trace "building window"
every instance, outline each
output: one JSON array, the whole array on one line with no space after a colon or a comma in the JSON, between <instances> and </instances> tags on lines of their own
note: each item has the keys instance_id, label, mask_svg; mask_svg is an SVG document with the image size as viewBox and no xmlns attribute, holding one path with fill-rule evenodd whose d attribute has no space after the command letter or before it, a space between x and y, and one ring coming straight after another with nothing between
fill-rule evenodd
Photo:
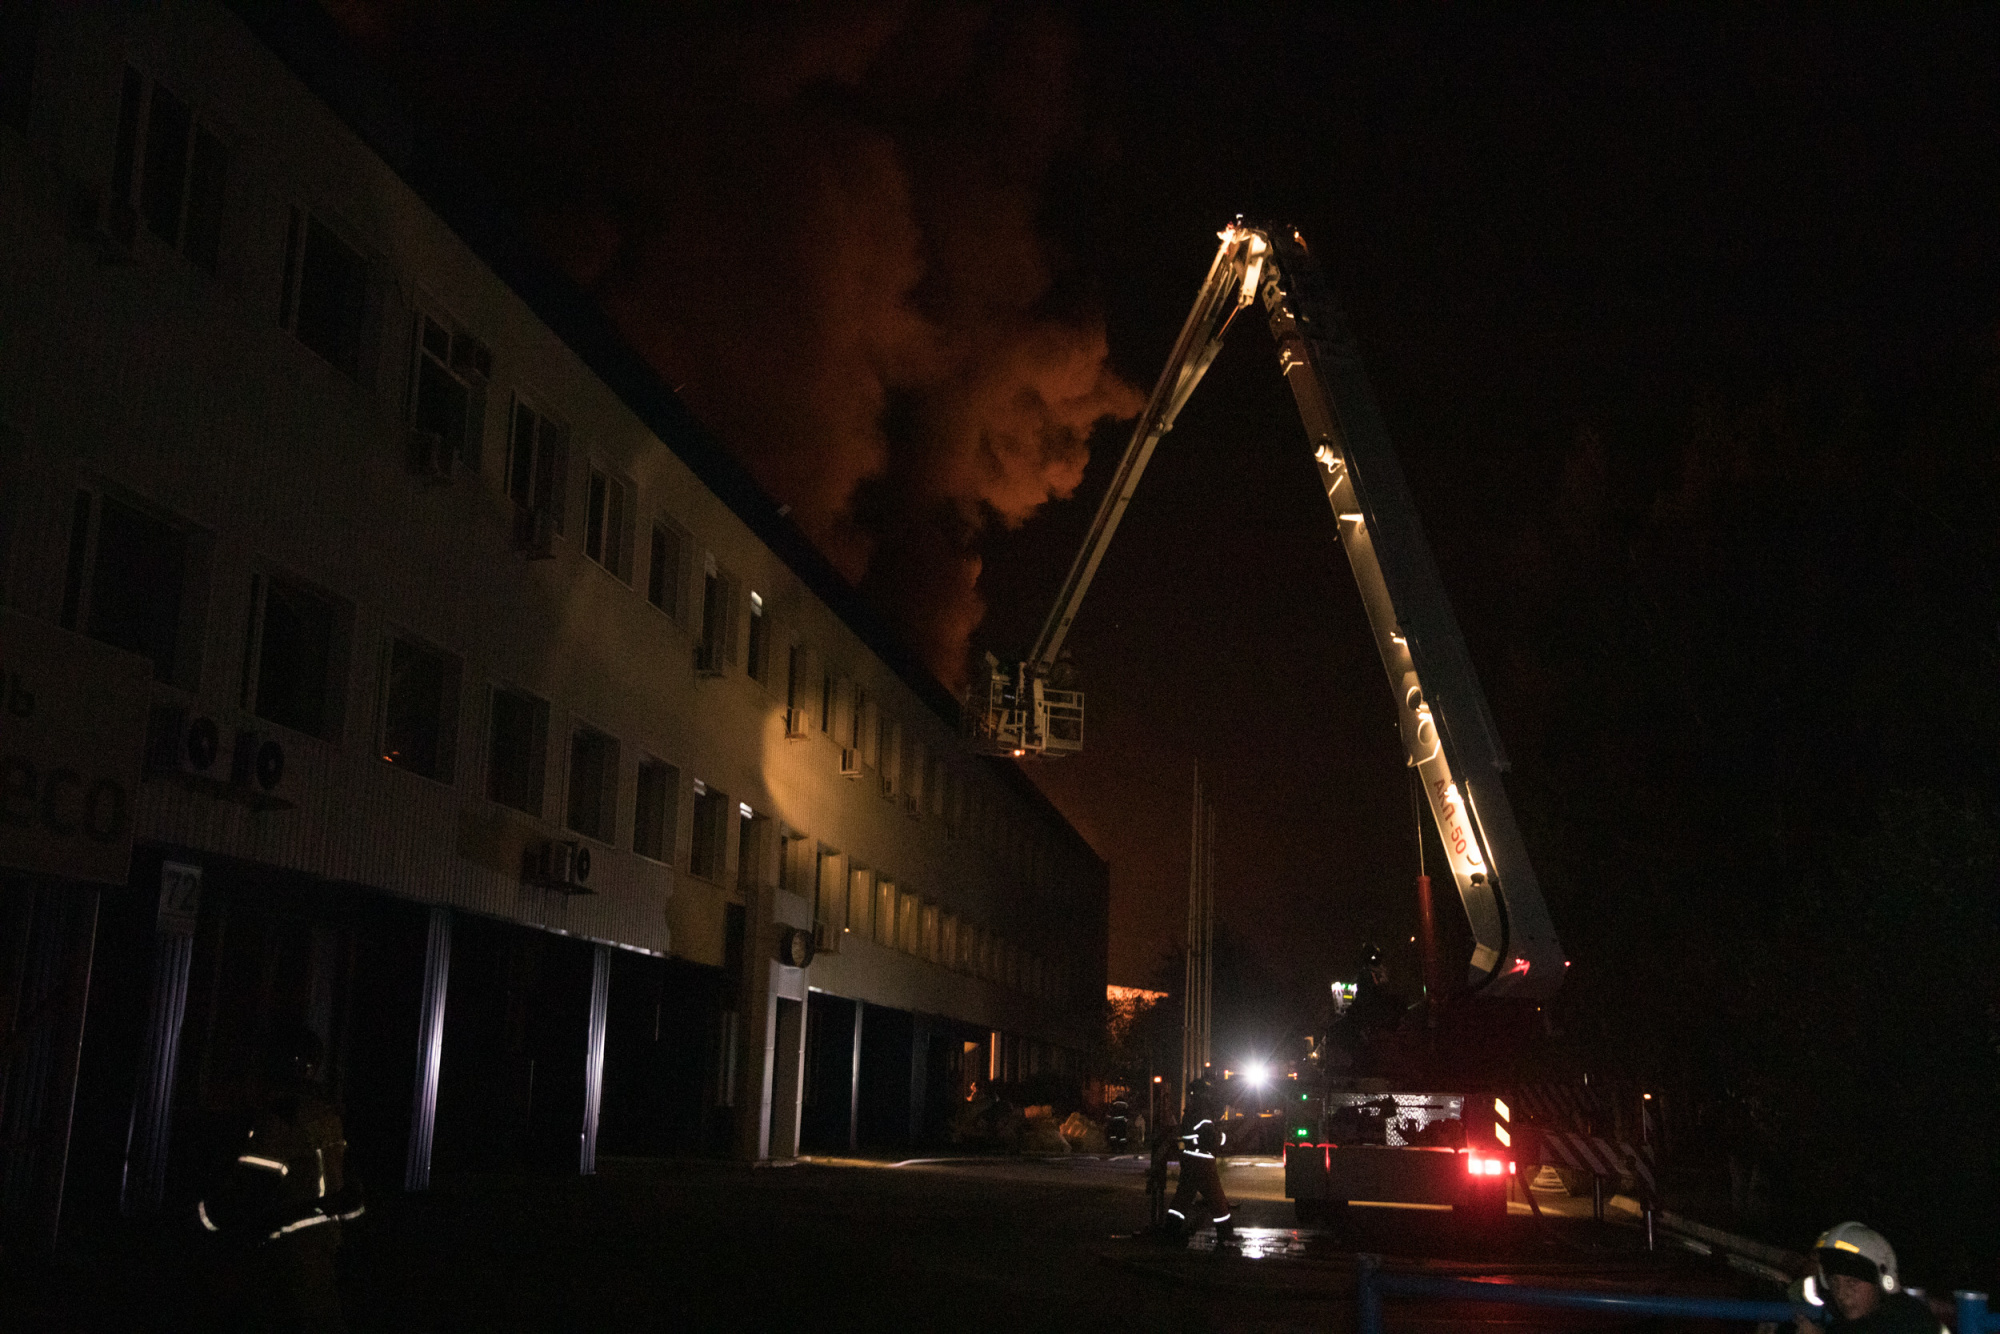
<instances>
[{"instance_id":1,"label":"building window","mask_svg":"<svg viewBox=\"0 0 2000 1334\"><path fill-rule=\"evenodd\" d=\"M820 688L819 725L822 733L830 734L832 730L836 691L836 681L832 671L828 671L821 676L819 683Z\"/></svg>"},{"instance_id":2,"label":"building window","mask_svg":"<svg viewBox=\"0 0 2000 1334\"><path fill-rule=\"evenodd\" d=\"M696 876L719 881L723 875L726 828L730 807L727 796L697 780L694 785L693 825L689 871Z\"/></svg>"},{"instance_id":3,"label":"building window","mask_svg":"<svg viewBox=\"0 0 2000 1334\"><path fill-rule=\"evenodd\" d=\"M679 779L678 769L669 763L651 759L640 762L638 772L633 827L633 851L650 859L671 864L673 860Z\"/></svg>"},{"instance_id":4,"label":"building window","mask_svg":"<svg viewBox=\"0 0 2000 1334\"><path fill-rule=\"evenodd\" d=\"M845 880L842 855L837 851L823 846L818 849L815 863L812 896L813 916L815 921L835 925L842 924L845 916L844 898Z\"/></svg>"},{"instance_id":5,"label":"building window","mask_svg":"<svg viewBox=\"0 0 2000 1334\"><path fill-rule=\"evenodd\" d=\"M417 318L409 420L416 429L438 433L451 454L476 472L480 466L484 429L486 388L491 376L492 354L482 342L463 332L453 332L432 316L420 313Z\"/></svg>"},{"instance_id":6,"label":"building window","mask_svg":"<svg viewBox=\"0 0 2000 1334\"><path fill-rule=\"evenodd\" d=\"M126 210L134 209L152 234L210 274L217 268L229 152L220 138L194 115L188 104L164 87L147 80L137 69L125 68L114 169L114 196Z\"/></svg>"},{"instance_id":7,"label":"building window","mask_svg":"<svg viewBox=\"0 0 2000 1334\"><path fill-rule=\"evenodd\" d=\"M786 826L780 826L781 853L779 887L786 892L809 901L811 897L815 862L814 844L806 834Z\"/></svg>"},{"instance_id":8,"label":"building window","mask_svg":"<svg viewBox=\"0 0 2000 1334\"><path fill-rule=\"evenodd\" d=\"M189 530L109 496L82 489L76 493L60 623L100 641L150 659L156 680L191 688L197 675L195 657L201 639L187 613L200 600L190 596L189 582L200 562L202 548Z\"/></svg>"},{"instance_id":9,"label":"building window","mask_svg":"<svg viewBox=\"0 0 2000 1334\"><path fill-rule=\"evenodd\" d=\"M548 712L547 702L525 692L498 687L493 690L489 744L488 797L497 803L539 817L542 811Z\"/></svg>"},{"instance_id":10,"label":"building window","mask_svg":"<svg viewBox=\"0 0 2000 1334\"><path fill-rule=\"evenodd\" d=\"M629 581L631 573L628 529L630 506L630 487L620 479L594 467L590 470L586 509L584 543L586 556L620 579Z\"/></svg>"},{"instance_id":11,"label":"building window","mask_svg":"<svg viewBox=\"0 0 2000 1334\"><path fill-rule=\"evenodd\" d=\"M385 662L380 753L385 762L448 785L453 779L461 669L456 659L415 640L395 635L390 641Z\"/></svg>"},{"instance_id":12,"label":"building window","mask_svg":"<svg viewBox=\"0 0 2000 1334\"><path fill-rule=\"evenodd\" d=\"M341 730L347 617L343 607L329 596L290 580L262 575L252 575L249 632L246 641L243 706L262 719L323 740L337 740Z\"/></svg>"},{"instance_id":13,"label":"building window","mask_svg":"<svg viewBox=\"0 0 2000 1334\"><path fill-rule=\"evenodd\" d=\"M868 938L872 892L870 872L861 868L853 868L849 870L848 883L846 928L860 939Z\"/></svg>"},{"instance_id":14,"label":"building window","mask_svg":"<svg viewBox=\"0 0 2000 1334\"><path fill-rule=\"evenodd\" d=\"M897 944L896 934L898 903L899 896L894 882L887 880L878 880L875 897L874 938L877 943L886 947L893 947Z\"/></svg>"},{"instance_id":15,"label":"building window","mask_svg":"<svg viewBox=\"0 0 2000 1334\"><path fill-rule=\"evenodd\" d=\"M711 555L706 561L703 584L701 631L697 648L698 669L708 673L719 673L736 662L737 630L736 586L733 578L718 566Z\"/></svg>"},{"instance_id":16,"label":"building window","mask_svg":"<svg viewBox=\"0 0 2000 1334\"><path fill-rule=\"evenodd\" d=\"M749 629L745 669L749 676L761 683L765 681L767 673L766 662L768 647L768 627L762 594L752 591L749 595Z\"/></svg>"},{"instance_id":17,"label":"building window","mask_svg":"<svg viewBox=\"0 0 2000 1334\"><path fill-rule=\"evenodd\" d=\"M647 595L650 602L677 622L684 621L690 542L685 532L668 520L657 520L652 526L648 566Z\"/></svg>"},{"instance_id":18,"label":"building window","mask_svg":"<svg viewBox=\"0 0 2000 1334\"><path fill-rule=\"evenodd\" d=\"M366 263L358 250L343 240L321 220L304 209L293 208L288 238L285 278L280 305L280 323L308 347L349 377L359 377L368 291Z\"/></svg>"},{"instance_id":19,"label":"building window","mask_svg":"<svg viewBox=\"0 0 2000 1334\"><path fill-rule=\"evenodd\" d=\"M940 958L940 909L934 905L926 904L921 907L919 921L919 953L921 957L934 962Z\"/></svg>"},{"instance_id":20,"label":"building window","mask_svg":"<svg viewBox=\"0 0 2000 1334\"><path fill-rule=\"evenodd\" d=\"M549 513L556 533L563 533L567 468L567 430L517 398L513 410L505 488L520 510Z\"/></svg>"},{"instance_id":21,"label":"building window","mask_svg":"<svg viewBox=\"0 0 2000 1334\"><path fill-rule=\"evenodd\" d=\"M896 946L902 951L914 955L920 951L920 945L922 904L917 895L905 892L899 896Z\"/></svg>"},{"instance_id":22,"label":"building window","mask_svg":"<svg viewBox=\"0 0 2000 1334\"><path fill-rule=\"evenodd\" d=\"M615 842L615 800L618 775L619 746L615 739L588 727L579 727L572 734L568 791L567 826L574 831L607 843Z\"/></svg>"},{"instance_id":23,"label":"building window","mask_svg":"<svg viewBox=\"0 0 2000 1334\"><path fill-rule=\"evenodd\" d=\"M955 914L943 913L940 920L937 961L949 968L957 968L959 960L959 924Z\"/></svg>"},{"instance_id":24,"label":"building window","mask_svg":"<svg viewBox=\"0 0 2000 1334\"><path fill-rule=\"evenodd\" d=\"M746 894L753 892L761 883L763 841L770 822L769 817L757 814L749 805L740 803L738 808L739 820L737 886Z\"/></svg>"}]
</instances>

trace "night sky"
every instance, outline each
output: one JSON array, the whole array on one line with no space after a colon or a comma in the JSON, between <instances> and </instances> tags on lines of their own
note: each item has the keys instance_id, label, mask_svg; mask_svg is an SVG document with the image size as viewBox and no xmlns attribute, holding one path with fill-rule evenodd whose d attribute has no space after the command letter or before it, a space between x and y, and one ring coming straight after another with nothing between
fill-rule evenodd
<instances>
[{"instance_id":1,"label":"night sky","mask_svg":"<svg viewBox=\"0 0 2000 1334\"><path fill-rule=\"evenodd\" d=\"M1155 377L1226 222L1234 215L1298 225L1343 297L1507 746L1530 771L1550 707L1517 685L1534 626L1519 614L1523 553L1566 524L1566 480L1587 439L1620 494L1644 499L1670 484L1699 424L1782 400L1806 423L1848 411L1894 425L1928 397L1987 382L2000 330L2000 26L1992 9L1606 8L1091 6L1034 11L927 4L756 10L446 4L334 6L535 216L549 244L839 562L948 676L965 642L1019 653L1031 642L1125 438L1102 414L1131 410ZM1034 775L1113 868L1111 981L1147 985L1184 924L1190 773L1199 759L1219 802L1219 918L1296 1009L1307 1010L1367 938L1404 945L1415 926L1416 824L1383 676L1262 321L1245 321L1155 459L1069 640L1090 698L1089 753ZM1556 898L1556 926L1581 964L1603 938L1586 885ZM1621 819L1678 827L1672 794ZM1801 528L1800 568L1839 535ZM1652 744L1639 727L1608 752Z\"/></svg>"}]
</instances>

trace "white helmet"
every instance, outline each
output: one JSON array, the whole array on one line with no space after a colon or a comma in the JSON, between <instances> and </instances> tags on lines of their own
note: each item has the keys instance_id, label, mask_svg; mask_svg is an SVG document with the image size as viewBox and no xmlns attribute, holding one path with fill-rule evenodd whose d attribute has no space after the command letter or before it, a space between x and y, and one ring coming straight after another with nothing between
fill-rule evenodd
<instances>
[{"instance_id":1,"label":"white helmet","mask_svg":"<svg viewBox=\"0 0 2000 1334\"><path fill-rule=\"evenodd\" d=\"M1879 1284L1885 1292L1895 1293L1900 1289L1897 1262L1894 1250L1882 1235L1858 1222L1845 1222L1829 1229L1819 1237L1814 1246L1814 1256L1823 1275L1843 1274Z\"/></svg>"}]
</instances>

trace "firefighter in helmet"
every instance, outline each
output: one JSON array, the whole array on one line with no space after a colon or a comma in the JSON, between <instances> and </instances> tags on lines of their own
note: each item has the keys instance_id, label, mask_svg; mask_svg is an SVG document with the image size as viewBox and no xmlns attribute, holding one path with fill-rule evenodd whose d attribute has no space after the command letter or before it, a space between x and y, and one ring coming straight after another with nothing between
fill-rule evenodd
<instances>
[{"instance_id":1,"label":"firefighter in helmet","mask_svg":"<svg viewBox=\"0 0 2000 1334\"><path fill-rule=\"evenodd\" d=\"M1167 1211L1169 1227L1185 1233L1197 1193L1211 1212L1219 1241L1233 1236L1231 1206L1222 1185L1216 1159L1227 1138L1221 1126L1222 1107L1207 1078L1196 1078L1188 1084L1188 1097L1180 1128L1179 1141L1180 1172L1177 1189Z\"/></svg>"},{"instance_id":2,"label":"firefighter in helmet","mask_svg":"<svg viewBox=\"0 0 2000 1334\"><path fill-rule=\"evenodd\" d=\"M234 1245L252 1328L275 1331L340 1331L343 1327L335 1281L335 1254L340 1244L341 1225L364 1212L358 1191L345 1172L345 1140L341 1118L317 1080L325 1048L314 1031L301 1026L275 1034L266 1051L263 1085L252 1126L222 1184L196 1205L200 1226Z\"/></svg>"},{"instance_id":3,"label":"firefighter in helmet","mask_svg":"<svg viewBox=\"0 0 2000 1334\"><path fill-rule=\"evenodd\" d=\"M1813 1251L1815 1272L1794 1285L1790 1295L1795 1305L1805 1306L1815 1313L1795 1320L1799 1334L1943 1334L1943 1326L1925 1301L1903 1289L1893 1248L1881 1234L1857 1222L1846 1222L1829 1229L1818 1238Z\"/></svg>"}]
</instances>

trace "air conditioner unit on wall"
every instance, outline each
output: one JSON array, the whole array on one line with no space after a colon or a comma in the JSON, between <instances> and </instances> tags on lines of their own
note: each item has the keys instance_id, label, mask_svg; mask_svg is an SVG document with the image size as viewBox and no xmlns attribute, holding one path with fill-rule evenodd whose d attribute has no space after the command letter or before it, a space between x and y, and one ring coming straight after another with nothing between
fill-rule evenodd
<instances>
[{"instance_id":1,"label":"air conditioner unit on wall","mask_svg":"<svg viewBox=\"0 0 2000 1334\"><path fill-rule=\"evenodd\" d=\"M915 792L904 793L903 801L905 812L913 818L919 817L921 813L919 798Z\"/></svg>"},{"instance_id":2,"label":"air conditioner unit on wall","mask_svg":"<svg viewBox=\"0 0 2000 1334\"><path fill-rule=\"evenodd\" d=\"M288 756L283 742L268 733L252 727L241 727L236 731L231 750L229 780L221 795L260 810L290 809L297 804L288 779Z\"/></svg>"},{"instance_id":3,"label":"air conditioner unit on wall","mask_svg":"<svg viewBox=\"0 0 2000 1334\"><path fill-rule=\"evenodd\" d=\"M554 557L555 517L553 511L546 507L516 510L515 547L528 559L549 559Z\"/></svg>"},{"instance_id":4,"label":"air conditioner unit on wall","mask_svg":"<svg viewBox=\"0 0 2000 1334\"><path fill-rule=\"evenodd\" d=\"M411 472L427 481L435 483L448 483L453 477L455 458L441 432L413 426L408 429L406 436L407 461Z\"/></svg>"},{"instance_id":5,"label":"air conditioner unit on wall","mask_svg":"<svg viewBox=\"0 0 2000 1334\"><path fill-rule=\"evenodd\" d=\"M815 953L838 953L842 928L824 921L816 921L813 930Z\"/></svg>"},{"instance_id":6,"label":"air conditioner unit on wall","mask_svg":"<svg viewBox=\"0 0 2000 1334\"><path fill-rule=\"evenodd\" d=\"M185 706L161 704L152 707L149 713L146 749L146 768L149 774L176 777L202 784L215 782L223 776L219 761L222 751L222 731L215 718L193 715Z\"/></svg>"},{"instance_id":7,"label":"air conditioner unit on wall","mask_svg":"<svg viewBox=\"0 0 2000 1334\"><path fill-rule=\"evenodd\" d=\"M785 734L788 739L803 739L809 735L808 721L805 710L798 708L787 708L785 715Z\"/></svg>"},{"instance_id":8,"label":"air conditioner unit on wall","mask_svg":"<svg viewBox=\"0 0 2000 1334\"><path fill-rule=\"evenodd\" d=\"M568 894L592 893L589 884L592 858L590 849L577 840L548 839L531 845L525 851L523 881Z\"/></svg>"},{"instance_id":9,"label":"air conditioner unit on wall","mask_svg":"<svg viewBox=\"0 0 2000 1334\"><path fill-rule=\"evenodd\" d=\"M228 729L211 716L197 715L180 705L155 705L149 714L145 767L150 775L171 777L208 794L262 811L290 809L298 804L297 775L291 771L284 741L250 725Z\"/></svg>"},{"instance_id":10,"label":"air conditioner unit on wall","mask_svg":"<svg viewBox=\"0 0 2000 1334\"><path fill-rule=\"evenodd\" d=\"M710 642L702 642L695 645L694 654L694 666L698 675L714 677L722 675L722 657L720 645Z\"/></svg>"},{"instance_id":11,"label":"air conditioner unit on wall","mask_svg":"<svg viewBox=\"0 0 2000 1334\"><path fill-rule=\"evenodd\" d=\"M844 747L841 751L840 762L840 772L842 776L851 778L860 776L862 770L861 759L858 749Z\"/></svg>"}]
</instances>

